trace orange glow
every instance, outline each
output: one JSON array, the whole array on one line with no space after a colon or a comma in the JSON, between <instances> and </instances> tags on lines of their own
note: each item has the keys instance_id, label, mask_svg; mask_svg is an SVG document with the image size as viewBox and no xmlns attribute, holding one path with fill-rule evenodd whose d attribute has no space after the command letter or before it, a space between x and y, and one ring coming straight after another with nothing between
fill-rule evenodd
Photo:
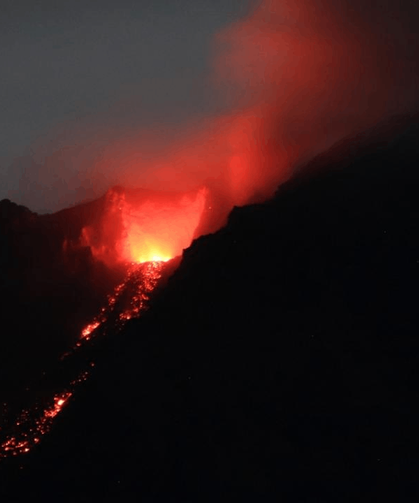
<instances>
[{"instance_id":1,"label":"orange glow","mask_svg":"<svg viewBox=\"0 0 419 503\"><path fill-rule=\"evenodd\" d=\"M97 321L96 321L89 324L82 330L81 337L84 338L88 339L93 331L98 327L100 323Z\"/></svg>"},{"instance_id":2,"label":"orange glow","mask_svg":"<svg viewBox=\"0 0 419 503\"><path fill-rule=\"evenodd\" d=\"M82 230L82 244L90 247L94 256L109 265L119 262L132 263L157 262L165 262L182 253L182 250L190 245L204 210L208 191L204 188L195 191L181 194L177 193L168 193L150 192L139 190L124 190L116 188L108 191L106 198L106 206L100 224L95 227L87 227ZM87 326L84 332L87 337L95 327Z\"/></svg>"},{"instance_id":3,"label":"orange glow","mask_svg":"<svg viewBox=\"0 0 419 503\"><path fill-rule=\"evenodd\" d=\"M137 206L131 205L125 201L122 207L122 217L125 234L121 248L121 255L126 261L140 263L154 261L166 261L181 253L181 251L189 245L192 240L194 232L199 222L204 207L205 199L203 190L194 196L183 196L179 202L173 203L166 201L147 201Z\"/></svg>"},{"instance_id":4,"label":"orange glow","mask_svg":"<svg viewBox=\"0 0 419 503\"><path fill-rule=\"evenodd\" d=\"M147 308L150 296L160 279L164 265L162 261L151 261L143 264L132 264L128 269L125 280L115 288L113 294L109 295L107 305L102 308L97 318L84 328L80 334L80 338L71 352L64 354L61 360L69 358L76 352L81 351L87 341L104 333L99 330L94 333L95 329L106 326L111 327L116 331L120 331L128 320L139 317ZM55 393L51 398L43 402L36 403L31 407L23 410L10 425L9 431L0 431L0 459L27 453L41 441L41 437L49 432L58 416L74 394L78 386L88 378L90 372L86 369L76 379L70 380L63 391ZM94 368L94 362L90 362L89 366Z\"/></svg>"},{"instance_id":5,"label":"orange glow","mask_svg":"<svg viewBox=\"0 0 419 503\"><path fill-rule=\"evenodd\" d=\"M42 411L36 406L31 410L23 410L15 424L17 429L0 444L0 458L28 453L32 447L40 442L39 437L49 432L55 418L62 410L72 395L72 391L65 391L54 396L52 405L47 405ZM82 375L79 380L84 380L86 375ZM74 386L76 381L70 384Z\"/></svg>"},{"instance_id":6,"label":"orange glow","mask_svg":"<svg viewBox=\"0 0 419 503\"><path fill-rule=\"evenodd\" d=\"M52 419L60 413L63 407L71 396L72 396L72 392L66 392L59 396L54 397L54 404L51 408L44 411L44 419L48 418Z\"/></svg>"}]
</instances>

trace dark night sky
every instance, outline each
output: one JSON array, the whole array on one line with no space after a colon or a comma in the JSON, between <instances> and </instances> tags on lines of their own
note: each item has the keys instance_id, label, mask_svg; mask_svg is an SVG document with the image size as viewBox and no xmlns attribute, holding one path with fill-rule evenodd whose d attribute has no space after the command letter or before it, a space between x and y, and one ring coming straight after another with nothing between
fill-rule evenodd
<instances>
[{"instance_id":1,"label":"dark night sky","mask_svg":"<svg viewBox=\"0 0 419 503\"><path fill-rule=\"evenodd\" d=\"M16 193L19 189L22 162L12 160L29 154L34 145L56 139L57 131L71 129L76 125L90 131L109 122L114 125L142 127L161 121L174 124L215 111L222 104L208 83L211 45L215 33L234 20L245 14L249 5L249 0L185 0L141 1L125 0L79 1L67 2L44 0L37 1L3 0L0 9L0 64L3 72L0 80L1 102L0 129L0 198Z\"/></svg>"}]
</instances>

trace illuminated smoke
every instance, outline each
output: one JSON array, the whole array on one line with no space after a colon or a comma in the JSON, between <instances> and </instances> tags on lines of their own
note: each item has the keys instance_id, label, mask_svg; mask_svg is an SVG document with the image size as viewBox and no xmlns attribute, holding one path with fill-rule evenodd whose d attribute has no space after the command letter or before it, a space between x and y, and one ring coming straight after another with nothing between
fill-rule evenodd
<instances>
[{"instance_id":1,"label":"illuminated smoke","mask_svg":"<svg viewBox=\"0 0 419 503\"><path fill-rule=\"evenodd\" d=\"M70 136L76 146L37 151L37 162L23 179L23 189L42 185L42 190L56 194L63 193L60 184L75 192L75 187L82 187L86 194L98 195L113 185L182 191L189 191L208 184L226 203L219 215L219 226L230 207L268 198L280 183L290 177L297 166L346 135L365 129L393 114L417 111L419 46L416 24L419 9L416 2L386 0L366 2L362 0L264 0L245 18L226 28L215 37L213 47L213 83L230 106L226 113L181 127L164 125L140 131L125 128L99 127L78 124Z\"/></svg>"},{"instance_id":2,"label":"illuminated smoke","mask_svg":"<svg viewBox=\"0 0 419 503\"><path fill-rule=\"evenodd\" d=\"M181 193L151 192L116 188L109 191L106 195L106 202L104 211L99 222L82 229L81 244L90 247L94 257L111 266L117 263L163 262L181 254L183 249L189 246L204 212L208 191L204 188L189 192Z\"/></svg>"},{"instance_id":3,"label":"illuminated smoke","mask_svg":"<svg viewBox=\"0 0 419 503\"><path fill-rule=\"evenodd\" d=\"M369 127L393 114L417 111L419 50L417 27L418 3L406 0L401 2L353 0L264 0L246 19L239 21L218 34L214 42L214 84L230 99L230 111L173 133L169 142L170 129L142 131L116 131L111 128L103 134L87 132L85 145L80 147L85 131L78 133L79 144L75 147L57 148L55 152L39 153L33 170L26 172L21 185L60 194L60 183L70 189L80 186L97 194L114 184L186 192L176 201L149 199L128 200L125 192L110 192L109 197L114 197L98 228L85 228L82 237L97 257L108 263L118 259L136 262L173 257L191 241L205 209L207 195L196 187L209 186L213 200L223 204L216 224L221 225L231 205L266 199L302 162L344 136ZM0 456L26 452L50 426L52 421L70 398L77 381L72 381L68 391L54 395L52 402L30 414L25 410L16 422L17 434L7 435L1 446ZM158 266L150 265L148 281L140 280L146 290L130 296L134 304L118 313L113 322L117 326L140 314L159 275ZM81 332L81 340L88 342L99 328L107 322L125 286L119 286L109 300L109 305ZM20 422L28 424L22 436ZM66 183L75 176L74 184Z\"/></svg>"}]
</instances>

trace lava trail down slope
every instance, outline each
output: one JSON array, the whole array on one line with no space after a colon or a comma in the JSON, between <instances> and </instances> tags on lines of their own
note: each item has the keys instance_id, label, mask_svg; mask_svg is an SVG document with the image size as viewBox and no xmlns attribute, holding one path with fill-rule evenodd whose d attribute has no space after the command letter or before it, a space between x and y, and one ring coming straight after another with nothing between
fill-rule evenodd
<instances>
[{"instance_id":1,"label":"lava trail down slope","mask_svg":"<svg viewBox=\"0 0 419 503\"><path fill-rule=\"evenodd\" d=\"M108 298L107 305L102 308L98 316L81 331L80 337L73 349L62 356L54 372L47 374L35 390L29 390L31 397L35 397L34 403L29 403L27 407L16 415L9 411L7 404L3 404L4 410L0 432L0 458L15 456L27 453L40 442L42 436L49 432L56 418L74 394L78 386L86 380L94 364L94 358L92 351L98 338L119 332L128 320L140 316L147 308L150 293L154 290L161 276L164 262L154 261L130 265L126 278Z\"/></svg>"}]
</instances>

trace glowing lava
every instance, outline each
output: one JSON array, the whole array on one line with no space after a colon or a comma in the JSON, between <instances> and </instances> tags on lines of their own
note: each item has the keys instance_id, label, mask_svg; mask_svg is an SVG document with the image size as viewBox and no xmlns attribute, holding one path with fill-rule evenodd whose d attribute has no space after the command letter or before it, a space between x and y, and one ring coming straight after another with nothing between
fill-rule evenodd
<instances>
[{"instance_id":1,"label":"glowing lava","mask_svg":"<svg viewBox=\"0 0 419 503\"><path fill-rule=\"evenodd\" d=\"M120 262L129 263L164 262L180 254L191 243L204 211L207 195L207 189L203 188L193 192L185 193L168 193L150 192L138 190L125 190L116 188L109 191L106 196L105 210L100 223L84 228L81 237L82 245L89 246L96 258L110 265Z\"/></svg>"},{"instance_id":2,"label":"glowing lava","mask_svg":"<svg viewBox=\"0 0 419 503\"><path fill-rule=\"evenodd\" d=\"M0 446L0 458L4 458L27 453L31 450L31 448L39 443L41 437L50 431L55 418L63 409L72 395L72 391L64 391L55 395L51 402L47 403L42 407L35 405L30 409L26 409L22 411L12 426L12 431L2 443ZM82 373L80 377L69 384L73 388L87 377L87 373Z\"/></svg>"},{"instance_id":3,"label":"glowing lava","mask_svg":"<svg viewBox=\"0 0 419 503\"><path fill-rule=\"evenodd\" d=\"M125 281L116 287L112 295L108 297L107 305L103 307L98 316L81 331L78 341L72 351L62 356L61 361L80 356L80 352L99 335L103 335L108 331L112 333L119 332L128 320L138 317L147 309L150 294L155 288L161 277L164 261L152 261L146 263L132 264L128 271ZM56 418L67 404L74 394L77 387L89 377L90 369L85 369L75 378L68 374L67 383L64 389L56 390L52 397L42 399L21 411L14 420L10 421L4 431L0 428L1 437L0 442L0 459L28 453L35 446L39 443L42 436L49 432ZM86 360L88 366L93 367L95 363ZM71 365L66 366L71 369ZM38 394L43 394L41 390Z\"/></svg>"},{"instance_id":4,"label":"glowing lava","mask_svg":"<svg viewBox=\"0 0 419 503\"><path fill-rule=\"evenodd\" d=\"M88 339L93 331L100 325L100 322L98 321L94 321L86 326L82 331L81 334L81 338Z\"/></svg>"},{"instance_id":5,"label":"glowing lava","mask_svg":"<svg viewBox=\"0 0 419 503\"><path fill-rule=\"evenodd\" d=\"M84 327L74 348L60 358L59 380L53 372L46 378L47 384L43 386L54 391L44 392L41 385L35 394L37 399L12 419L1 418L6 425L0 439L0 458L19 455L29 452L51 428L55 420L74 394L77 386L88 378L92 366L90 349L100 336L120 331L127 321L141 315L147 308L150 295L160 280L164 263L179 254L191 243L204 211L207 198L207 188L187 193L168 193L116 188L108 191L104 201L104 211L99 219L82 230L80 245L89 247L95 257L109 265L124 264L127 268L126 278L107 299L107 303L93 320ZM55 382L65 383L56 386Z\"/></svg>"},{"instance_id":6,"label":"glowing lava","mask_svg":"<svg viewBox=\"0 0 419 503\"><path fill-rule=\"evenodd\" d=\"M145 201L137 207L129 203L126 198L122 201L121 208L124 236L120 248L120 253L123 259L132 262L166 261L178 254L191 243L194 232L198 225L205 203L205 195L203 189L193 196L183 196L178 202L153 200Z\"/></svg>"}]
</instances>

